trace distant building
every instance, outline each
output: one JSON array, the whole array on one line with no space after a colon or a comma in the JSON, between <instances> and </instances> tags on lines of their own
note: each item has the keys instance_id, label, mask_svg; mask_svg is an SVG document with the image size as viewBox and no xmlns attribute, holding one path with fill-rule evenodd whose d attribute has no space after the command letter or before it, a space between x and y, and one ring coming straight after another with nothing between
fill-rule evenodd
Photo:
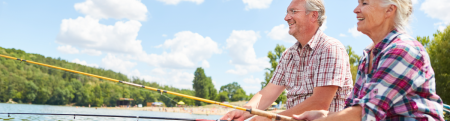
<instances>
[{"instance_id":1,"label":"distant building","mask_svg":"<svg viewBox=\"0 0 450 121\"><path fill-rule=\"evenodd\" d=\"M131 107L132 101L134 101L134 99L130 98L119 98L121 99L117 100L117 104L116 102L117 106L122 107Z\"/></svg>"}]
</instances>

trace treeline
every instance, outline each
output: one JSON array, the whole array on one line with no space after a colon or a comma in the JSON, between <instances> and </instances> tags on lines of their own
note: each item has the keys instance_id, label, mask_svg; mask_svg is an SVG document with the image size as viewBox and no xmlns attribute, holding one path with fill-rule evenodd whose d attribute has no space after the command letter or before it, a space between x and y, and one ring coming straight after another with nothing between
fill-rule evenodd
<instances>
[{"instance_id":1,"label":"treeline","mask_svg":"<svg viewBox=\"0 0 450 121\"><path fill-rule=\"evenodd\" d=\"M236 101L249 100L252 96L252 94L248 95L246 95L246 93L243 89L237 82L233 82L223 86L222 85L218 93L214 86L211 77L207 77L205 73L203 68L199 67L200 68L197 68L194 74L193 87L195 94L196 97L200 97L221 102L230 101ZM198 101L195 101L195 105L205 105L206 103Z\"/></svg>"},{"instance_id":2,"label":"treeline","mask_svg":"<svg viewBox=\"0 0 450 121\"><path fill-rule=\"evenodd\" d=\"M164 94L162 95L156 92L121 84L83 75L37 65L0 57L0 102L5 102L11 99L16 102L23 103L62 105L70 104L80 106L103 106L116 106L116 101L120 98L134 98L133 104L142 104L146 106L147 102L162 102L169 107L174 106L179 101L183 101L188 105L204 105L204 103L195 103L194 100L172 95ZM225 88L228 86L223 86L224 90L216 91L210 77L206 77L202 69L198 68L195 74L194 84L194 89L200 89L205 85L212 91L196 91L188 89L180 89L170 86L160 85L155 82L149 82L136 78L129 79L126 75L109 70L91 67L70 62L58 58L56 59L38 54L33 54L27 53L22 50L14 49L7 49L0 47L0 54L7 55L24 59L79 71L121 80L157 88L194 96L205 97L199 93L206 93L210 95L207 99L222 101L230 101L247 100L247 96L243 90L239 85L236 87L239 91L228 92ZM202 84L202 81L209 81L209 84ZM225 98L223 94L229 95ZM240 96L239 98L234 95ZM195 85L201 85L200 87Z\"/></svg>"}]
</instances>

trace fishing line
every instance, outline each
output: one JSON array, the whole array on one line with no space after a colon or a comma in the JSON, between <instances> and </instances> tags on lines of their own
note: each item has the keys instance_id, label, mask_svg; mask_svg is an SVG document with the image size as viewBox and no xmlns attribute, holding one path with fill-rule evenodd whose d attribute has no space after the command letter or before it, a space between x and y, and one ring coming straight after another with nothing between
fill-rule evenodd
<instances>
[{"instance_id":1,"label":"fishing line","mask_svg":"<svg viewBox=\"0 0 450 121\"><path fill-rule=\"evenodd\" d=\"M134 116L116 115L107 115L89 114L65 114L47 113L0 113L1 114L8 114L8 116L9 118L11 114L26 115L51 115L68 116L74 116L74 120L76 116L82 116L99 117L110 117L127 118L145 119L153 119L170 120L176 120L193 121L227 121L225 120L215 120L201 119L197 119L179 118L174 118L162 117L158 117L140 116Z\"/></svg>"},{"instance_id":2,"label":"fishing line","mask_svg":"<svg viewBox=\"0 0 450 121\"><path fill-rule=\"evenodd\" d=\"M15 60L19 60L19 61L48 67L62 70L75 73L84 75L98 78L111 81L125 84L138 87L143 88L150 90L157 91L157 92L170 94L183 97L200 101L208 103L215 104L228 107L233 108L240 110L250 112L248 113L260 116L263 116L273 120L292 121L302 121L300 120L296 120L291 117L286 116L277 114L275 113L268 112L254 108L250 109L244 108L245 107L236 106L215 101L197 97L174 92L156 88L138 84L133 83L119 80L101 76L83 72L73 70L55 66L50 65L22 59L4 55L0 54L0 56L6 58Z\"/></svg>"}]
</instances>

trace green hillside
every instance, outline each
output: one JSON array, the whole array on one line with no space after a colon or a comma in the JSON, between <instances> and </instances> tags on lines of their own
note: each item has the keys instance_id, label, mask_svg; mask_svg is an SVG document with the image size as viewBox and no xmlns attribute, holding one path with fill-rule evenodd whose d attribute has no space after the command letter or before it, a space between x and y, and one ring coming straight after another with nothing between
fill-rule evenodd
<instances>
[{"instance_id":1,"label":"green hillside","mask_svg":"<svg viewBox=\"0 0 450 121\"><path fill-rule=\"evenodd\" d=\"M162 101L168 106L174 106L176 101L183 101L189 105L194 105L194 100L169 95L162 95L156 92L111 82L96 78L59 70L0 57L0 102L5 102L12 98L16 102L22 103L45 104L59 105L74 104L80 106L100 106L104 105L109 106L116 106L116 101L120 98L132 98L136 101L132 103L146 105L146 102ZM109 70L99 68L95 68L87 66L69 62L60 58L54 58L48 57L38 54L27 53L22 50L12 49L8 49L0 47L0 54L6 55L19 58L61 67L107 77L131 82L162 89L190 95L194 95L194 90L180 89L169 86L160 85L154 82L148 82L137 78L129 79L126 75Z\"/></svg>"}]
</instances>

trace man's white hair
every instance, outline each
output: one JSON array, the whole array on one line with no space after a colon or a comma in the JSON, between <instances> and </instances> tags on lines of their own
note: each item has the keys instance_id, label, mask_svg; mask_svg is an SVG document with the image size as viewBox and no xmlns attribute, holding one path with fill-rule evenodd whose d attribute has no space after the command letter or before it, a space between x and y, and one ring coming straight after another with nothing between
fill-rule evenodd
<instances>
[{"instance_id":1,"label":"man's white hair","mask_svg":"<svg viewBox=\"0 0 450 121\"><path fill-rule=\"evenodd\" d=\"M396 29L400 30L407 31L409 27L409 23L411 15L413 11L413 5L411 0L381 0L382 7L386 7L390 5L394 5L397 7L396 14L394 20L394 25Z\"/></svg>"},{"instance_id":2,"label":"man's white hair","mask_svg":"<svg viewBox=\"0 0 450 121\"><path fill-rule=\"evenodd\" d=\"M318 16L317 20L320 28L320 25L321 27L326 18L325 12L325 8L322 0L305 0L305 6L307 13L311 12L312 11L316 11L318 12Z\"/></svg>"}]
</instances>

